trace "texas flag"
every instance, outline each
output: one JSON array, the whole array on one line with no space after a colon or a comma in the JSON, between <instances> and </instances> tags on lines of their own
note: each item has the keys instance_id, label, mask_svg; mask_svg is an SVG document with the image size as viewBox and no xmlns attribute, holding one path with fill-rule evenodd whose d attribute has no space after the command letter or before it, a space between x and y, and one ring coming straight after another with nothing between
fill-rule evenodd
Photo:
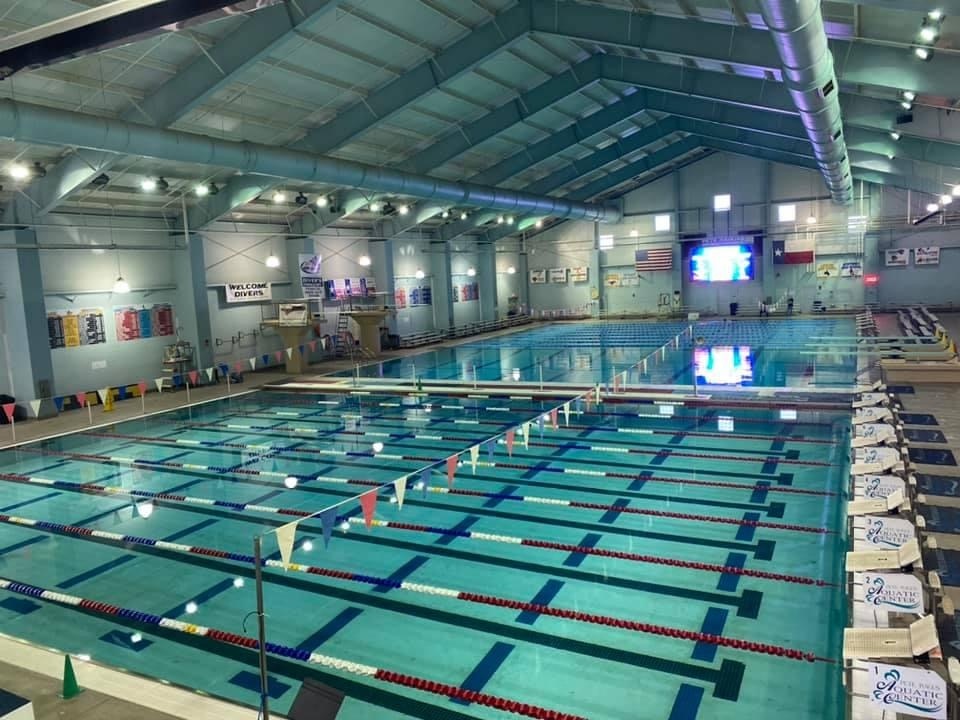
<instances>
[{"instance_id":1,"label":"texas flag","mask_svg":"<svg viewBox=\"0 0 960 720\"><path fill-rule=\"evenodd\" d=\"M808 264L814 262L814 239L810 237L799 237L782 240L774 240L772 245L773 251L773 264Z\"/></svg>"}]
</instances>

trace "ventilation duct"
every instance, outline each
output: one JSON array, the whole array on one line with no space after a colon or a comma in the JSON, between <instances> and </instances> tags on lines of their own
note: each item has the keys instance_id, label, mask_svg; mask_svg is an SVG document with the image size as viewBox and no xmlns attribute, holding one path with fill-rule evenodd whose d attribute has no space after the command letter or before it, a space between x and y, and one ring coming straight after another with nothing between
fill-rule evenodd
<instances>
[{"instance_id":1,"label":"ventilation duct","mask_svg":"<svg viewBox=\"0 0 960 720\"><path fill-rule=\"evenodd\" d=\"M172 130L8 100L0 100L0 137L22 142L56 146L68 146L172 161L233 169L240 172L434 200L449 206L472 206L532 215L617 223L622 215L619 205L586 203L470 183L462 183L273 146L212 138L208 136Z\"/></svg>"},{"instance_id":2,"label":"ventilation duct","mask_svg":"<svg viewBox=\"0 0 960 720\"><path fill-rule=\"evenodd\" d=\"M772 35L782 63L783 81L790 94L813 147L814 155L834 201L843 204L849 204L853 198L852 178L844 139L839 101L839 88L821 14L819 0L760 0L761 14Z\"/></svg>"}]
</instances>

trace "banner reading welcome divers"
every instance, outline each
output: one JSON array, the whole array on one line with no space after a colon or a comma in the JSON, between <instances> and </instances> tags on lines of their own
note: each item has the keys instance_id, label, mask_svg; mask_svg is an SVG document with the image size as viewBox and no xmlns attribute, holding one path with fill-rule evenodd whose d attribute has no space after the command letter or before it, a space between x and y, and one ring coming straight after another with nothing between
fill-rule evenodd
<instances>
[{"instance_id":1,"label":"banner reading welcome divers","mask_svg":"<svg viewBox=\"0 0 960 720\"><path fill-rule=\"evenodd\" d=\"M870 702L893 713L900 713L912 717L919 717L937 720L946 720L947 702L946 684L944 679L934 671L911 667L894 666L877 663L867 663L870 680Z\"/></svg>"},{"instance_id":2,"label":"banner reading welcome divers","mask_svg":"<svg viewBox=\"0 0 960 720\"><path fill-rule=\"evenodd\" d=\"M864 603L872 608L885 609L889 612L898 612L923 614L923 592L921 584L918 578L910 574L865 573L863 577L864 595Z\"/></svg>"},{"instance_id":3,"label":"banner reading welcome divers","mask_svg":"<svg viewBox=\"0 0 960 720\"><path fill-rule=\"evenodd\" d=\"M225 288L226 302L231 303L267 301L272 299L272 292L270 283L266 282L247 282L243 283L226 283Z\"/></svg>"}]
</instances>

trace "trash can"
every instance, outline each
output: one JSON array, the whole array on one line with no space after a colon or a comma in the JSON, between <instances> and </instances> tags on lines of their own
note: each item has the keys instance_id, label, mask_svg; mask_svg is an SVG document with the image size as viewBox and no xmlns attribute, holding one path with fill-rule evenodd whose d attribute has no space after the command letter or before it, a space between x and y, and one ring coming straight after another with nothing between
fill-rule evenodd
<instances>
[{"instance_id":1,"label":"trash can","mask_svg":"<svg viewBox=\"0 0 960 720\"><path fill-rule=\"evenodd\" d=\"M730 302L729 306L730 316L736 316L739 308L739 302Z\"/></svg>"}]
</instances>

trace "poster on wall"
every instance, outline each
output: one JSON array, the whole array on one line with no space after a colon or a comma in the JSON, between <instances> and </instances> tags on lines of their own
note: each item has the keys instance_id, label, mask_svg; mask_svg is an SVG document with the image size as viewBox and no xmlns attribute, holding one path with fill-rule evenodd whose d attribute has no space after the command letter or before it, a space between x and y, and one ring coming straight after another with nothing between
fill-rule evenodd
<instances>
[{"instance_id":1,"label":"poster on wall","mask_svg":"<svg viewBox=\"0 0 960 720\"><path fill-rule=\"evenodd\" d=\"M298 259L300 271L300 280L303 291L303 296L307 298L323 298L324 294L323 281L321 275L321 271L322 259L320 255L310 254L299 254Z\"/></svg>"},{"instance_id":2,"label":"poster on wall","mask_svg":"<svg viewBox=\"0 0 960 720\"><path fill-rule=\"evenodd\" d=\"M327 279L321 282L323 290L322 297L326 300L330 301L341 300L351 297L363 297L376 292L376 287L374 278L364 277L366 278L347 278Z\"/></svg>"},{"instance_id":3,"label":"poster on wall","mask_svg":"<svg viewBox=\"0 0 960 720\"><path fill-rule=\"evenodd\" d=\"M225 283L225 297L227 303L257 302L268 301L272 299L272 290L269 282L246 282L242 283Z\"/></svg>"},{"instance_id":4,"label":"poster on wall","mask_svg":"<svg viewBox=\"0 0 960 720\"><path fill-rule=\"evenodd\" d=\"M906 249L887 249L885 252L885 265L888 267L903 267L908 265L908 257L909 251Z\"/></svg>"},{"instance_id":5,"label":"poster on wall","mask_svg":"<svg viewBox=\"0 0 960 720\"><path fill-rule=\"evenodd\" d=\"M816 266L816 276L819 278L829 278L838 277L840 273L840 270L836 263L830 262L818 262Z\"/></svg>"},{"instance_id":6,"label":"poster on wall","mask_svg":"<svg viewBox=\"0 0 960 720\"><path fill-rule=\"evenodd\" d=\"M546 269L536 269L534 270L530 270L529 275L531 284L546 284Z\"/></svg>"},{"instance_id":7,"label":"poster on wall","mask_svg":"<svg viewBox=\"0 0 960 720\"><path fill-rule=\"evenodd\" d=\"M454 285L451 290L452 294L452 300L454 303L476 301L479 299L479 284L475 282L473 283L467 283L460 285Z\"/></svg>"},{"instance_id":8,"label":"poster on wall","mask_svg":"<svg viewBox=\"0 0 960 720\"><path fill-rule=\"evenodd\" d=\"M604 285L607 287L621 287L621 275L618 273L608 273L604 279Z\"/></svg>"},{"instance_id":9,"label":"poster on wall","mask_svg":"<svg viewBox=\"0 0 960 720\"><path fill-rule=\"evenodd\" d=\"M840 274L841 277L849 277L858 278L863 276L863 270L862 263L858 261L848 261L850 262L845 262L841 265Z\"/></svg>"},{"instance_id":10,"label":"poster on wall","mask_svg":"<svg viewBox=\"0 0 960 720\"><path fill-rule=\"evenodd\" d=\"M89 309L81 309L76 312L55 312L47 314L49 347L54 349L106 343L103 309L98 307Z\"/></svg>"},{"instance_id":11,"label":"poster on wall","mask_svg":"<svg viewBox=\"0 0 960 720\"><path fill-rule=\"evenodd\" d=\"M584 266L582 267L575 267L570 269L570 280L575 283L580 282L586 282L588 279L588 267Z\"/></svg>"},{"instance_id":12,"label":"poster on wall","mask_svg":"<svg viewBox=\"0 0 960 720\"><path fill-rule=\"evenodd\" d=\"M126 341L169 336L174 335L174 327L173 308L169 303L156 304L151 307L139 306L114 307L114 311L117 339L121 341Z\"/></svg>"},{"instance_id":13,"label":"poster on wall","mask_svg":"<svg viewBox=\"0 0 960 720\"><path fill-rule=\"evenodd\" d=\"M936 246L918 247L914 249L914 265L935 265L939 264L940 256L940 247Z\"/></svg>"},{"instance_id":14,"label":"poster on wall","mask_svg":"<svg viewBox=\"0 0 960 720\"><path fill-rule=\"evenodd\" d=\"M549 268L549 279L550 283L567 283L567 268Z\"/></svg>"}]
</instances>

